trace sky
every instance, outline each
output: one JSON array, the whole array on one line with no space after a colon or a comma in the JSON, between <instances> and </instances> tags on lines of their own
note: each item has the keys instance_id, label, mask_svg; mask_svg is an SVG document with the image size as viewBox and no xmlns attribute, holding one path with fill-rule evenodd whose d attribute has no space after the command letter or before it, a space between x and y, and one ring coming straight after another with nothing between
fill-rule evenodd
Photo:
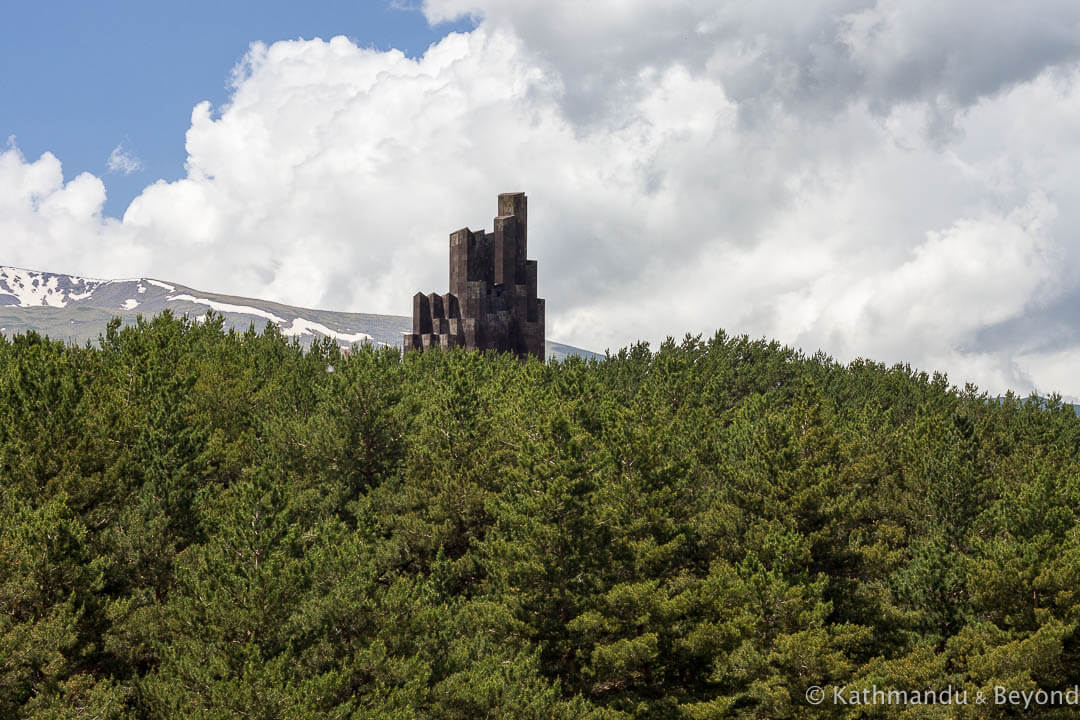
<instances>
[{"instance_id":1,"label":"sky","mask_svg":"<svg viewBox=\"0 0 1080 720\"><path fill-rule=\"evenodd\" d=\"M48 3L8 3L4 10L6 29L0 51L0 141L14 135L17 146L29 158L49 151L62 160L65 179L89 171L107 183L105 213L118 218L146 185L158 179L174 181L184 176L184 138L194 106L204 100L221 107L229 98L232 71L248 52L250 43L345 35L359 46L385 51L395 48L412 57L420 57L427 48L453 30L471 30L476 24L467 19L431 27L421 12L396 9L388 3L347 0L232 2L147 3L124 0L96 3L59 0Z\"/></svg>"},{"instance_id":2,"label":"sky","mask_svg":"<svg viewBox=\"0 0 1080 720\"><path fill-rule=\"evenodd\" d=\"M1059 1L843 0L755 3L534 0L191 4L165 9L126 2L7 9L0 59L0 191L0 264L96 277L157 277L200 289L336 310L409 314L414 291L446 291L447 234L461 226L490 229L498 192L524 191L529 195L530 257L538 259L540 294L547 298L549 338L599 351L718 330L772 339L845 362L861 357L891 364L901 361L989 391L1080 393L1080 151L1080 3Z\"/></svg>"}]
</instances>

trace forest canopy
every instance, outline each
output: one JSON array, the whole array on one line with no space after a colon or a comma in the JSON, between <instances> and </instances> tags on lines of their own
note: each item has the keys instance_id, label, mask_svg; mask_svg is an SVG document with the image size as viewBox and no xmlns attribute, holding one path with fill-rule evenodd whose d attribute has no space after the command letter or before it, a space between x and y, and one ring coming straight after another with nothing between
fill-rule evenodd
<instances>
[{"instance_id":1,"label":"forest canopy","mask_svg":"<svg viewBox=\"0 0 1080 720\"><path fill-rule=\"evenodd\" d=\"M114 321L96 346L73 346L29 334L0 340L0 718L688 718L1016 717L1016 705L854 706L832 702L833 688L980 692L1062 690L1080 683L1080 419L1056 397L1031 402L950 386L945 377L861 360L845 365L762 340L724 335L630 347L601 361L519 362L509 355L339 347L328 341L305 350L269 325L263 332L224 332L219 316L198 324L165 314L127 328ZM1077 709L1052 703L1028 707L1026 717L1073 718ZM805 693L812 685L827 689L829 700L813 706Z\"/></svg>"}]
</instances>

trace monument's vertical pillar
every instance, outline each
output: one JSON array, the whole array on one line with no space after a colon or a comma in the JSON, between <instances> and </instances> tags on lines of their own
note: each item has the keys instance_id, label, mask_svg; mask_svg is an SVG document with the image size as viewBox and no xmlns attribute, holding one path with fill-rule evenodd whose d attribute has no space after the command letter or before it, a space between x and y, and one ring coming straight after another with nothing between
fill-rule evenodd
<instances>
[{"instance_id":1,"label":"monument's vertical pillar","mask_svg":"<svg viewBox=\"0 0 1080 720\"><path fill-rule=\"evenodd\" d=\"M525 319L530 322L535 322L537 319L537 261L529 259L526 263L526 311L527 315Z\"/></svg>"},{"instance_id":2,"label":"monument's vertical pillar","mask_svg":"<svg viewBox=\"0 0 1080 720\"><path fill-rule=\"evenodd\" d=\"M413 334L421 335L432 332L432 321L429 302L427 296L419 292L414 295L413 302Z\"/></svg>"},{"instance_id":3,"label":"monument's vertical pillar","mask_svg":"<svg viewBox=\"0 0 1080 720\"><path fill-rule=\"evenodd\" d=\"M456 295L460 298L464 296L469 276L469 262L471 233L466 227L450 234L450 245L449 282L450 293Z\"/></svg>"},{"instance_id":4,"label":"monument's vertical pillar","mask_svg":"<svg viewBox=\"0 0 1080 720\"><path fill-rule=\"evenodd\" d=\"M495 247L494 270L494 282L506 286L512 285L514 281L517 258L517 248L519 228L516 216L512 215L500 215L494 219L494 243Z\"/></svg>"},{"instance_id":5,"label":"monument's vertical pillar","mask_svg":"<svg viewBox=\"0 0 1080 720\"><path fill-rule=\"evenodd\" d=\"M503 193L498 196L498 202L499 216L506 216L513 215L516 219L516 231L514 259L515 276L513 282L517 284L525 283L525 262L527 254L527 199L525 193L521 192L514 193Z\"/></svg>"}]
</instances>

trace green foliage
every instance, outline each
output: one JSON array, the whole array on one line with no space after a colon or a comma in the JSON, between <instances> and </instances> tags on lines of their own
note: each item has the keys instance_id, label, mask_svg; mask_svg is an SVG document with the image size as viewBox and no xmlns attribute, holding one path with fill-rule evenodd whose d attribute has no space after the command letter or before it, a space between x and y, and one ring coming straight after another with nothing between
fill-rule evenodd
<instances>
[{"instance_id":1,"label":"green foliage","mask_svg":"<svg viewBox=\"0 0 1080 720\"><path fill-rule=\"evenodd\" d=\"M521 363L508 356L433 352L402 357L392 348L342 350L328 341L305 351L275 330L226 333L218 316L197 324L165 315L127 327L112 323L96 348L67 346L30 334L0 344L0 717L135 718L621 718L1010 717L1016 708L809 705L803 695L808 686L970 691L1066 689L1080 682L1080 420L1058 400L993 399L903 366L888 368L861 360L846 366L769 343L725 336L631 347L601 362ZM1037 707L1029 717L1070 717L1071 708Z\"/></svg>"}]
</instances>

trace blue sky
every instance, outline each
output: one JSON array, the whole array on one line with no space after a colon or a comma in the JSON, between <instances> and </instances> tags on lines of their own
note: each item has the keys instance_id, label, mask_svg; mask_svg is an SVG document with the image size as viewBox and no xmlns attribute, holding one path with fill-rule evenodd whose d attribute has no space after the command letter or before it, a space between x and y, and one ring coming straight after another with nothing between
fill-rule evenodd
<instances>
[{"instance_id":1,"label":"blue sky","mask_svg":"<svg viewBox=\"0 0 1080 720\"><path fill-rule=\"evenodd\" d=\"M421 11L396 9L387 3L358 0L265 0L254 2L192 0L184 3L59 0L52 2L7 2L4 7L4 28L0 48L0 142L12 135L25 156L36 157L47 150L60 157L67 180L86 170L102 178L108 191L105 214L118 217L143 187L159 178L171 181L184 175L184 141L193 106L208 99L217 109L227 100L231 70L247 51L249 43L345 35L362 47L400 50L411 56L422 55L429 45L450 32L474 27L468 20L430 26ZM141 161L142 169L128 174L107 169L108 157L118 145Z\"/></svg>"}]
</instances>

